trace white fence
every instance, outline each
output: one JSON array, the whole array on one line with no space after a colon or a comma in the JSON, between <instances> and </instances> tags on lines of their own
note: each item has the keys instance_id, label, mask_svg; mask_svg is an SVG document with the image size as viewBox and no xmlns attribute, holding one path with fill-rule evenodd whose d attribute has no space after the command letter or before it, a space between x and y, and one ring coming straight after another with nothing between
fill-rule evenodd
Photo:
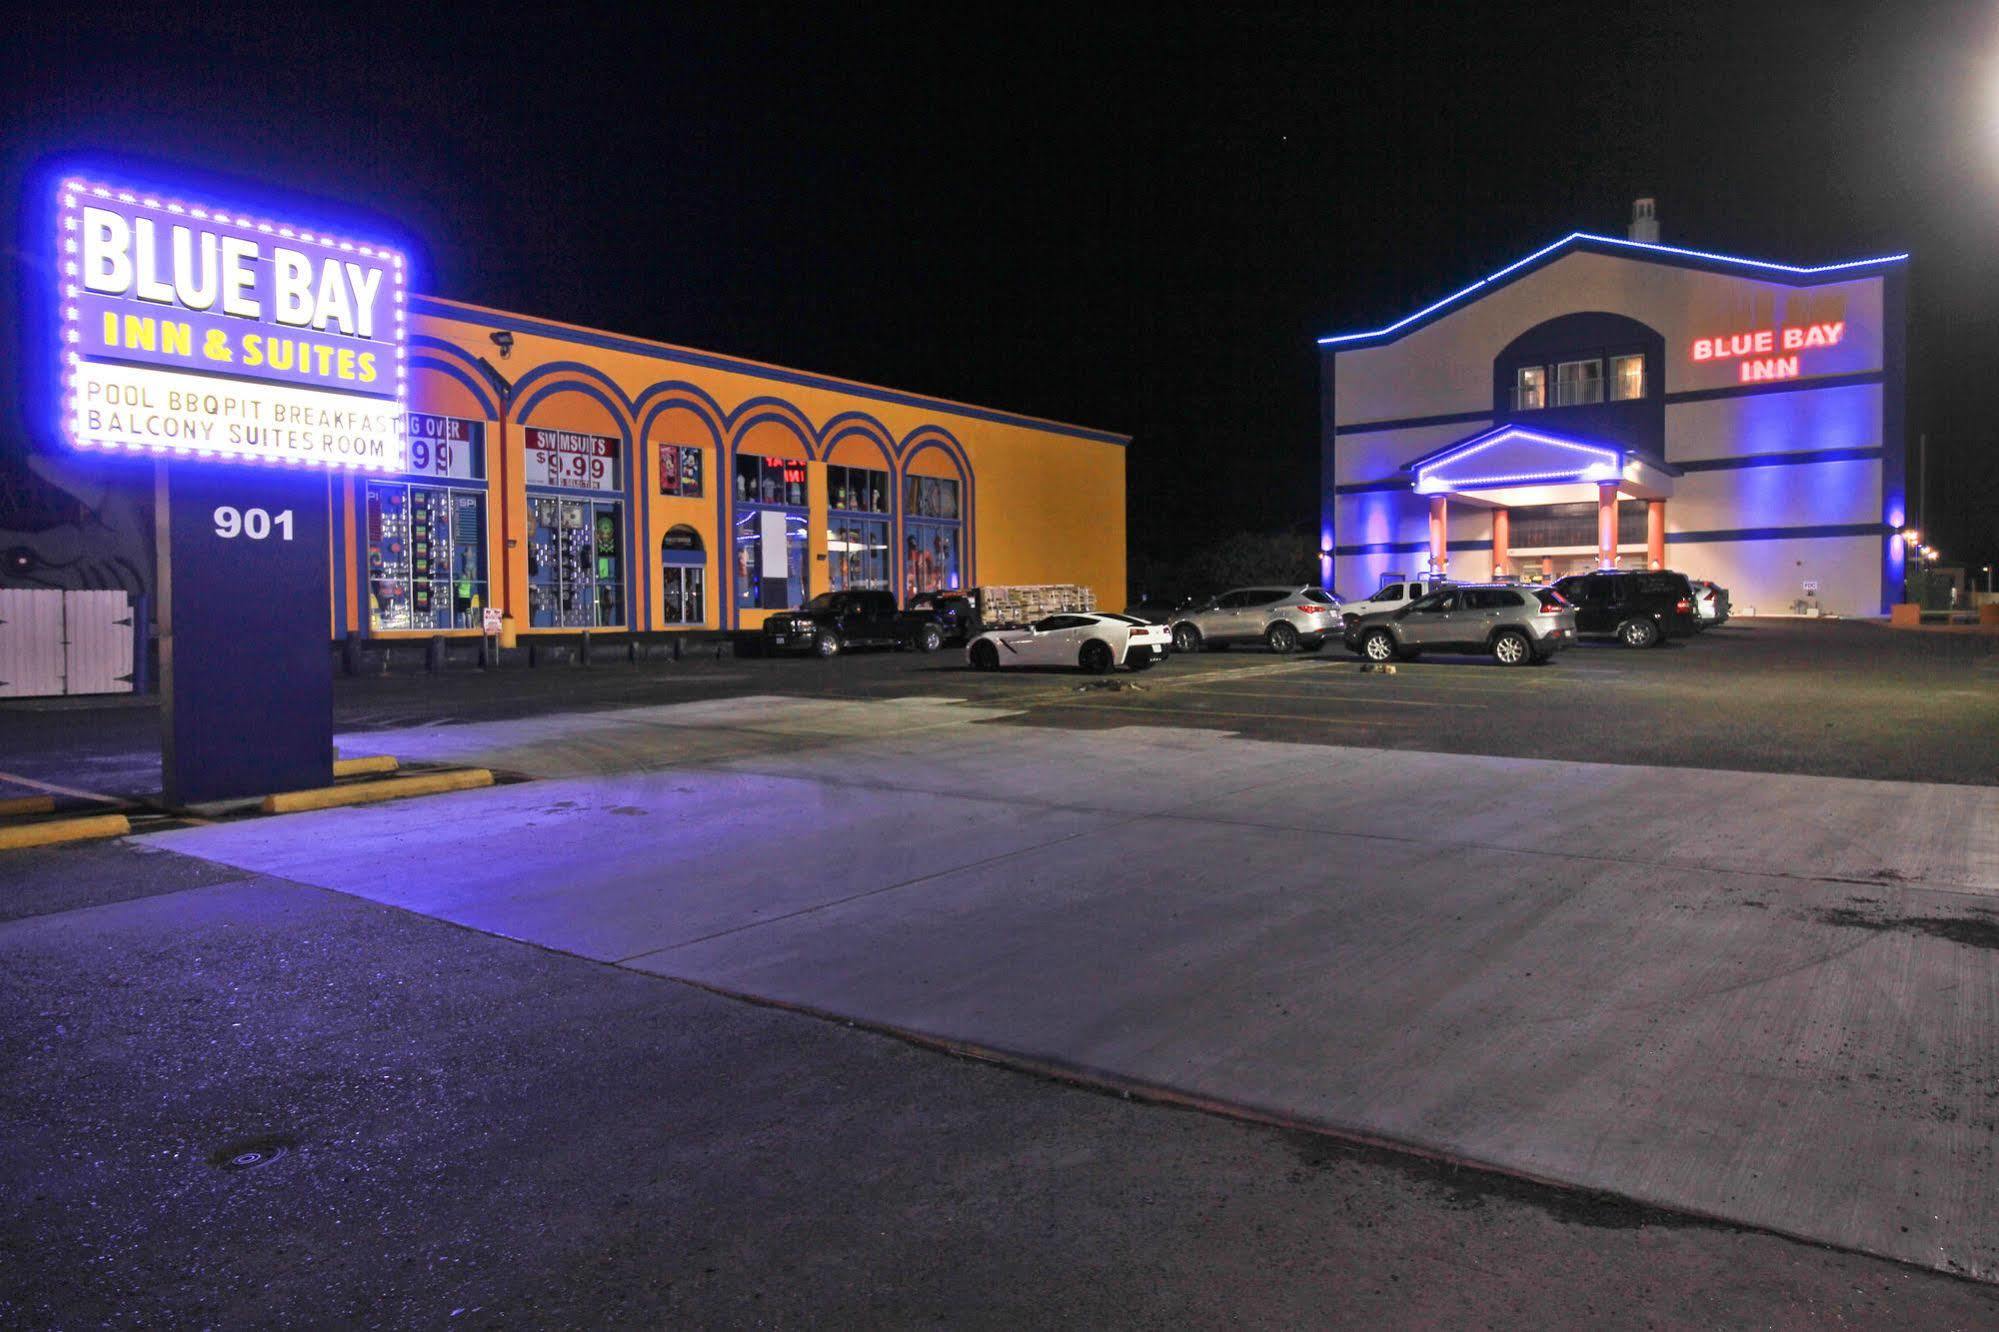
<instances>
[{"instance_id":1,"label":"white fence","mask_svg":"<svg viewBox=\"0 0 1999 1332\"><path fill-rule=\"evenodd\" d=\"M132 692L135 648L134 611L130 595L122 591L75 591L0 588L0 697L17 697Z\"/></svg>"}]
</instances>

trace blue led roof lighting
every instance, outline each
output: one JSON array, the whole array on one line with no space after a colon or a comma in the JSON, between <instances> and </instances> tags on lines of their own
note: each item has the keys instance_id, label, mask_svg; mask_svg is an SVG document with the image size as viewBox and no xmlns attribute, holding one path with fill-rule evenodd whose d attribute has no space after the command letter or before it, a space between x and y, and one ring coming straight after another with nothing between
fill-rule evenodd
<instances>
[{"instance_id":1,"label":"blue led roof lighting","mask_svg":"<svg viewBox=\"0 0 1999 1332\"><path fill-rule=\"evenodd\" d=\"M1908 252L1815 266L1797 266L1577 231L1542 248L1436 302L1382 328L1319 338L1317 343L1323 346L1380 338L1402 330L1558 250L1580 242L1671 255L1796 276L1809 276L1907 261Z\"/></svg>"}]
</instances>

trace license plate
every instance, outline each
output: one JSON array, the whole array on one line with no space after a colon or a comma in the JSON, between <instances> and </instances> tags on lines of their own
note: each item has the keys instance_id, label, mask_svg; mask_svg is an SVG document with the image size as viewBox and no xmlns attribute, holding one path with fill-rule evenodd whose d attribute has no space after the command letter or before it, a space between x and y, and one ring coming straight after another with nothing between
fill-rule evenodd
<instances>
[{"instance_id":1,"label":"license plate","mask_svg":"<svg viewBox=\"0 0 1999 1332\"><path fill-rule=\"evenodd\" d=\"M778 645L785 645L788 641L787 636L783 634L774 635L774 643Z\"/></svg>"}]
</instances>

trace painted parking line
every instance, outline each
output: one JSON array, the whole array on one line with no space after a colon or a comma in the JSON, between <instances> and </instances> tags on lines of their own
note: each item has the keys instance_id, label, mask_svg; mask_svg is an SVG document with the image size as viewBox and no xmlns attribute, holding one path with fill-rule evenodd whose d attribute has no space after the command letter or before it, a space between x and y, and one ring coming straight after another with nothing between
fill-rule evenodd
<instances>
[{"instance_id":1,"label":"painted parking line","mask_svg":"<svg viewBox=\"0 0 1999 1332\"><path fill-rule=\"evenodd\" d=\"M1322 690L1307 695L1293 691L1273 692L1227 689L1219 685L1193 685L1193 690L1203 696L1217 695L1299 702L1316 698L1331 701L1371 705L1456 708L1478 706L1474 703L1380 697L1354 692L1333 692Z\"/></svg>"},{"instance_id":2,"label":"painted parking line","mask_svg":"<svg viewBox=\"0 0 1999 1332\"><path fill-rule=\"evenodd\" d=\"M1333 716L1279 712L1260 712L1215 709L1203 707L1179 708L1157 704L1118 703L1102 700L1071 699L1049 702L1041 706L1047 707L1138 712L1156 716L1176 717L1183 722L1196 722L1210 718L1236 718L1260 721L1293 721L1353 727L1415 725L1414 720L1358 717L1350 715Z\"/></svg>"}]
</instances>

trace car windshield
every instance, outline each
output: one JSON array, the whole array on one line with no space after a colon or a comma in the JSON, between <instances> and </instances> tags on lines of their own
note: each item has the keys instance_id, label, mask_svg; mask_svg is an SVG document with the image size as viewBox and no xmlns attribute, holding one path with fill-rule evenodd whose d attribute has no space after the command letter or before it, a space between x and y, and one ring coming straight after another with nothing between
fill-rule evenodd
<instances>
[{"instance_id":1,"label":"car windshield","mask_svg":"<svg viewBox=\"0 0 1999 1332\"><path fill-rule=\"evenodd\" d=\"M1303 594L1305 599L1314 603L1331 605L1336 604L1338 600L1336 594L1331 594L1326 591L1315 588L1310 588L1305 590Z\"/></svg>"},{"instance_id":2,"label":"car windshield","mask_svg":"<svg viewBox=\"0 0 1999 1332\"><path fill-rule=\"evenodd\" d=\"M837 593L828 592L815 596L805 603L802 609L810 611L826 610L833 609L836 604Z\"/></svg>"},{"instance_id":3,"label":"car windshield","mask_svg":"<svg viewBox=\"0 0 1999 1332\"><path fill-rule=\"evenodd\" d=\"M1107 619L1134 625L1144 625L1152 622L1137 617L1119 613L1103 613L1101 618Z\"/></svg>"},{"instance_id":4,"label":"car windshield","mask_svg":"<svg viewBox=\"0 0 1999 1332\"><path fill-rule=\"evenodd\" d=\"M1557 591L1552 588L1535 589L1534 594L1544 608L1555 610L1565 608L1568 604L1567 600Z\"/></svg>"}]
</instances>

